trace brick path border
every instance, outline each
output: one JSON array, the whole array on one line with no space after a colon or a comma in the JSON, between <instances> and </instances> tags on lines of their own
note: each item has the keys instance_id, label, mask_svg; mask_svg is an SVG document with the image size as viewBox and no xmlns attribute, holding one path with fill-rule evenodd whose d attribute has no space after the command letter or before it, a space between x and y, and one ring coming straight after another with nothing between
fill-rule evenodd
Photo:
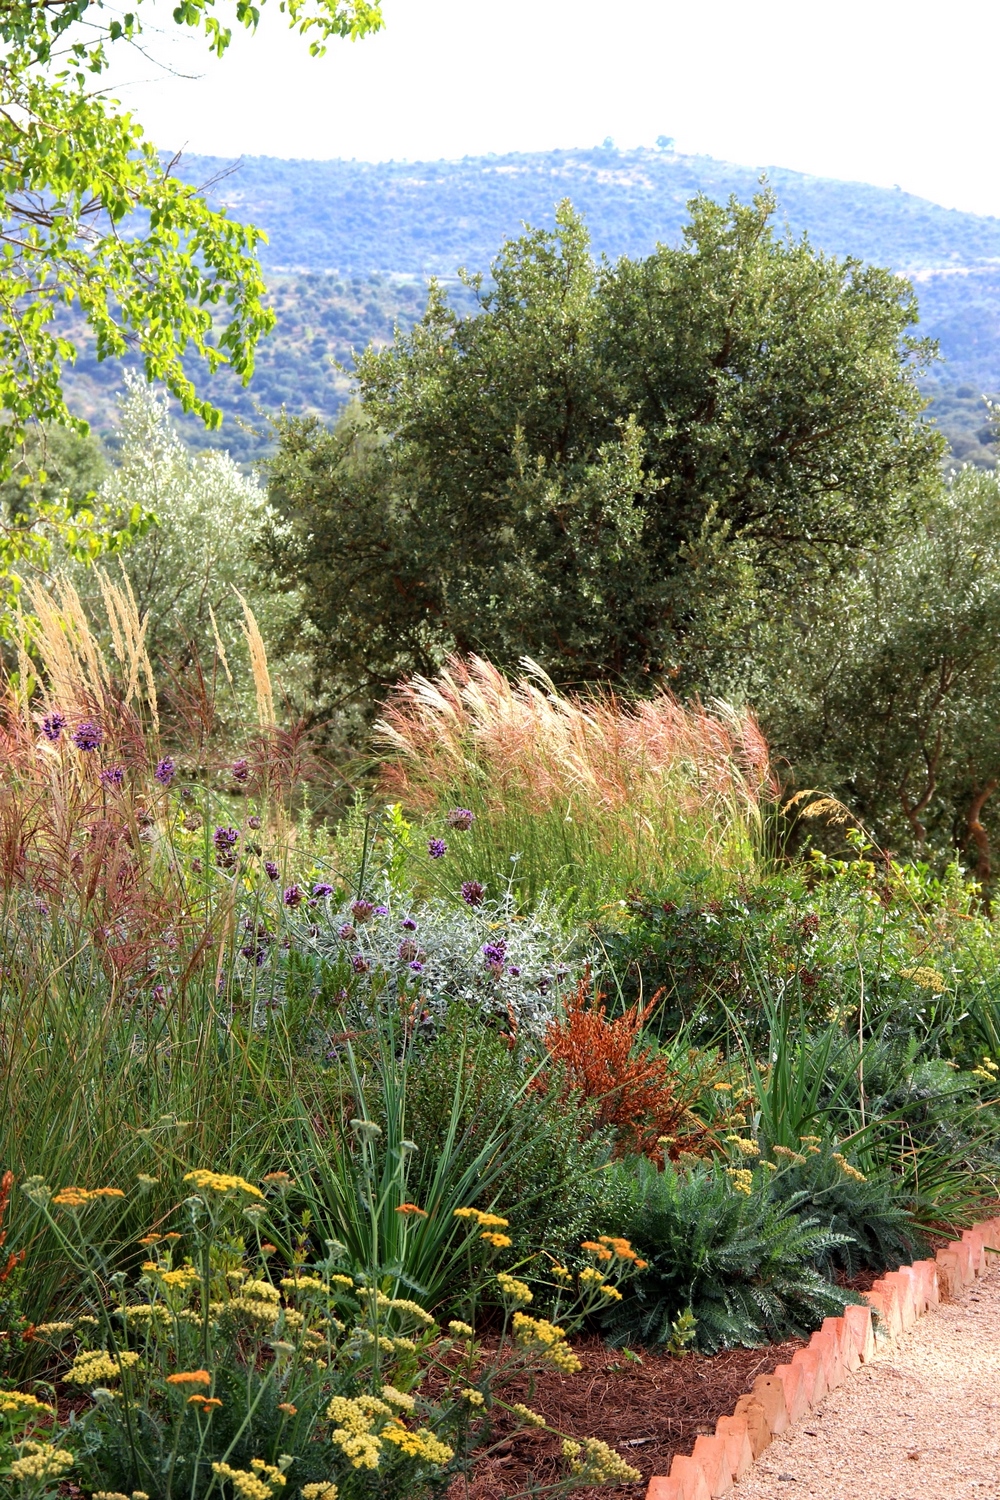
<instances>
[{"instance_id":1,"label":"brick path border","mask_svg":"<svg viewBox=\"0 0 1000 1500\"><path fill-rule=\"evenodd\" d=\"M864 1297L866 1305L847 1305L843 1317L827 1318L806 1347L798 1350L789 1364L779 1365L772 1375L759 1375L750 1394L740 1397L733 1414L718 1418L715 1436L699 1435L691 1455L674 1455L669 1476L652 1476L645 1500L717 1500L729 1494L776 1435L784 1433L880 1348L893 1344L898 1336L945 1298L952 1299L1000 1258L1000 1221L999 1217L978 1223L938 1251L935 1258L919 1261L883 1276Z\"/></svg>"}]
</instances>

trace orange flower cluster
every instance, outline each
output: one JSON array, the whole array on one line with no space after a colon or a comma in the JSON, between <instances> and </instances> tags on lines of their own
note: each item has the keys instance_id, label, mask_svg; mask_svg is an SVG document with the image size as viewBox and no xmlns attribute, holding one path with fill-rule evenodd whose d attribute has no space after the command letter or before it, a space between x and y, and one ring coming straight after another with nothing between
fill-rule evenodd
<instances>
[{"instance_id":1,"label":"orange flower cluster","mask_svg":"<svg viewBox=\"0 0 1000 1500\"><path fill-rule=\"evenodd\" d=\"M77 1208L82 1207L91 1202L104 1198L125 1198L124 1192L118 1188L106 1187L90 1190L72 1186L68 1186L53 1196L51 1201L54 1205L71 1208Z\"/></svg>"},{"instance_id":2,"label":"orange flower cluster","mask_svg":"<svg viewBox=\"0 0 1000 1500\"><path fill-rule=\"evenodd\" d=\"M404 1216L408 1216L425 1218L428 1217L427 1212L415 1204L409 1202L398 1205L395 1211Z\"/></svg>"},{"instance_id":3,"label":"orange flower cluster","mask_svg":"<svg viewBox=\"0 0 1000 1500\"><path fill-rule=\"evenodd\" d=\"M166 1377L166 1382L171 1385L198 1384L211 1385L211 1377L207 1371L200 1369L195 1371L179 1372Z\"/></svg>"}]
</instances>

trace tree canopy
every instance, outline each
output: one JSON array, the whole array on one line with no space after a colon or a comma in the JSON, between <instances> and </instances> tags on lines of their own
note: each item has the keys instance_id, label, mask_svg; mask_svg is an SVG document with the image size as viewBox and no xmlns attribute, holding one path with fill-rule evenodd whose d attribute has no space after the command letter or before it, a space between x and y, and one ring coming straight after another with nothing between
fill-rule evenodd
<instances>
[{"instance_id":1,"label":"tree canopy","mask_svg":"<svg viewBox=\"0 0 1000 1500\"><path fill-rule=\"evenodd\" d=\"M433 286L425 315L409 333L359 359L357 404L333 433L306 419L283 423L271 490L289 525L269 546L269 560L278 575L304 584L305 614L328 679L346 694L375 696L403 672L432 669L450 650L477 651L506 666L528 653L561 684L608 681L640 689L666 680L705 690L738 667L741 610L777 607L834 573L917 511L937 471L942 439L919 418L923 405L914 377L934 350L909 334L918 314L911 286L888 271L828 256L774 231L774 199L764 191L750 204L694 199L683 243L638 260L594 261L582 220L563 203L554 232L530 230L501 247L489 281L466 276L479 302L474 316L460 317Z\"/></svg>"}]
</instances>

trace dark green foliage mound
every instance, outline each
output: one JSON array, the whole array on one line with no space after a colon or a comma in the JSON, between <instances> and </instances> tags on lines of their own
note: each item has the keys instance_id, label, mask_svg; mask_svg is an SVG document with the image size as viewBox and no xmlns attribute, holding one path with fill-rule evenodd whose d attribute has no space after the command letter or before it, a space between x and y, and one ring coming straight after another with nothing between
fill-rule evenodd
<instances>
[{"instance_id":1,"label":"dark green foliage mound","mask_svg":"<svg viewBox=\"0 0 1000 1500\"><path fill-rule=\"evenodd\" d=\"M734 1190L723 1169L701 1165L685 1173L669 1165L662 1171L641 1159L615 1170L620 1229L650 1266L633 1282L625 1299L607 1314L607 1327L614 1342L667 1343L674 1323L687 1308L695 1316L697 1347L707 1352L738 1345L750 1347L804 1334L820 1325L824 1317L839 1315L852 1296L831 1285L816 1269L816 1263L840 1246L844 1238L810 1217L795 1216L773 1201L757 1180L749 1197Z\"/></svg>"},{"instance_id":2,"label":"dark green foliage mound","mask_svg":"<svg viewBox=\"0 0 1000 1500\"><path fill-rule=\"evenodd\" d=\"M782 1211L803 1216L839 1238L817 1256L817 1266L829 1276L839 1269L852 1278L860 1269L893 1270L924 1255L927 1248L904 1201L902 1186L886 1171L873 1172L862 1181L845 1173L828 1148L808 1157L803 1165L794 1165L776 1175L769 1195Z\"/></svg>"}]
</instances>

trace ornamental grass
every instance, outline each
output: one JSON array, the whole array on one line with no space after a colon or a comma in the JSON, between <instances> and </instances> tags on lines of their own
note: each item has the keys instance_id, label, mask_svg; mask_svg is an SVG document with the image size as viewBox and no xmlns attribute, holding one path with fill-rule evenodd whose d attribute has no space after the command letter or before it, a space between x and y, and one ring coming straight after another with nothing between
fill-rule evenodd
<instances>
[{"instance_id":1,"label":"ornamental grass","mask_svg":"<svg viewBox=\"0 0 1000 1500\"><path fill-rule=\"evenodd\" d=\"M454 657L435 680L417 676L397 687L375 728L386 757L381 779L387 793L430 822L458 809L468 815L460 835L448 841L448 850L468 879L486 880L494 894L512 878L526 900L552 889L588 908L633 889L665 886L678 871L704 872L717 881L752 872L761 840L762 810L776 792L765 741L752 715L720 703L685 705L667 692L628 702L609 692L580 698L560 693L537 664L525 659L523 675L513 681L486 660Z\"/></svg>"}]
</instances>

